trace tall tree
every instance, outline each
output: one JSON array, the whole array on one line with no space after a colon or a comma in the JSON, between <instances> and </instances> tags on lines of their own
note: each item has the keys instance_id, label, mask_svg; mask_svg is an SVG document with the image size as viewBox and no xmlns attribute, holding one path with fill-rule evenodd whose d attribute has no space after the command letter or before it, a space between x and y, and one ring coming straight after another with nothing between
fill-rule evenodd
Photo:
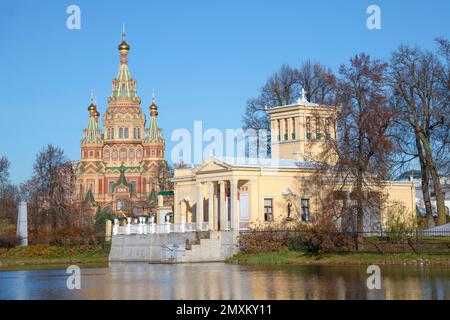
<instances>
[{"instance_id":1,"label":"tall tree","mask_svg":"<svg viewBox=\"0 0 450 320\"><path fill-rule=\"evenodd\" d=\"M387 132L391 122L394 112L389 103L385 80L387 65L378 60L372 60L369 55L362 53L350 59L349 65L342 65L339 72L340 76L337 81L336 104L341 106L337 116L337 127L339 139L332 136L317 159L313 159L319 166L317 173L312 179L326 187L320 190L328 190L323 197L323 203L324 211L332 211L342 222L343 228L361 232L364 228L364 218L380 211L381 197L380 191L388 175L392 151L392 144ZM362 245L362 234L357 244ZM342 207L336 204L343 203Z\"/></svg>"},{"instance_id":2,"label":"tall tree","mask_svg":"<svg viewBox=\"0 0 450 320\"><path fill-rule=\"evenodd\" d=\"M312 62L311 60L307 60L302 64L298 70L299 78L299 87L302 88L306 91L306 97L308 101L321 104L332 104L333 102L336 86L336 78L331 69L324 66L317 62Z\"/></svg>"},{"instance_id":3,"label":"tall tree","mask_svg":"<svg viewBox=\"0 0 450 320\"><path fill-rule=\"evenodd\" d=\"M412 48L401 45L393 54L390 66L390 84L396 97L398 109L397 116L397 123L405 128L401 137L396 140L405 143L413 143L416 147L416 155L419 160L422 174L422 187L424 194L424 199L429 199L429 182L431 176L436 202L436 206L439 216L439 224L446 223L445 213L444 198L440 181L438 159L446 147L445 141L448 137L448 121L449 113L448 84L443 79L447 71L437 55L431 52L425 52L417 48ZM431 210L427 203L427 210Z\"/></svg>"},{"instance_id":4,"label":"tall tree","mask_svg":"<svg viewBox=\"0 0 450 320\"><path fill-rule=\"evenodd\" d=\"M10 163L8 159L4 156L0 158L0 186L7 184L9 180L9 171Z\"/></svg>"},{"instance_id":5,"label":"tall tree","mask_svg":"<svg viewBox=\"0 0 450 320\"><path fill-rule=\"evenodd\" d=\"M50 224L52 230L56 231L61 224L67 223L70 217L72 195L75 178L72 164L65 155L63 150L52 145L48 145L40 151L36 157L34 167L34 173L30 181L25 184L23 189L33 203L41 222L43 220Z\"/></svg>"},{"instance_id":6,"label":"tall tree","mask_svg":"<svg viewBox=\"0 0 450 320\"><path fill-rule=\"evenodd\" d=\"M10 164L9 160L5 157L1 157L0 160L0 220L7 222L5 223L11 225L16 223L17 213L18 191L17 187L9 182L9 170Z\"/></svg>"},{"instance_id":7,"label":"tall tree","mask_svg":"<svg viewBox=\"0 0 450 320\"><path fill-rule=\"evenodd\" d=\"M331 103L335 91L336 79L332 71L319 63L307 60L297 69L285 64L281 66L279 70L269 77L257 98L249 99L247 103L246 111L243 117L243 124L244 129L263 129L270 130L270 125L268 116L265 111L266 107L273 107L290 104L296 101L300 94L302 87L306 92L306 97L310 102L321 103Z\"/></svg>"}]
</instances>

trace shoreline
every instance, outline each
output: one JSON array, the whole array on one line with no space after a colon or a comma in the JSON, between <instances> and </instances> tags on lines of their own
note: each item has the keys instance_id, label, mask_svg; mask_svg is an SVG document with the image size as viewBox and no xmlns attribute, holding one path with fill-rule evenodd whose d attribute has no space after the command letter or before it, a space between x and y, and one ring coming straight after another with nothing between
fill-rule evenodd
<instances>
[{"instance_id":1,"label":"shoreline","mask_svg":"<svg viewBox=\"0 0 450 320\"><path fill-rule=\"evenodd\" d=\"M384 255L368 253L334 254L326 254L319 256L315 256L309 255L303 252L299 252L283 250L283 251L271 253L245 254L240 253L225 261L226 263L235 264L267 266L282 265L297 265L302 266L309 265L313 266L315 265L319 266L328 265L332 266L359 265L378 264L376 265L410 266L431 266L450 267L450 254L414 254L406 253L384 254Z\"/></svg>"},{"instance_id":2,"label":"shoreline","mask_svg":"<svg viewBox=\"0 0 450 320\"><path fill-rule=\"evenodd\" d=\"M16 247L8 249L0 249L0 271L17 270L42 269L55 269L55 267L68 266L75 264L82 266L92 266L107 265L109 256L109 247L98 245L86 245L62 247L42 245L34 245L26 247Z\"/></svg>"}]
</instances>

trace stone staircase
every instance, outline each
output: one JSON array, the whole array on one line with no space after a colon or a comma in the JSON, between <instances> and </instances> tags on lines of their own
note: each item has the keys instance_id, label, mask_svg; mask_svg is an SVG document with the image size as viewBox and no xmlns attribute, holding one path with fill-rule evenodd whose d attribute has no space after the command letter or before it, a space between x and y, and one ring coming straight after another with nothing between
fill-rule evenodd
<instances>
[{"instance_id":1,"label":"stone staircase","mask_svg":"<svg viewBox=\"0 0 450 320\"><path fill-rule=\"evenodd\" d=\"M178 260L178 262L208 262L223 261L232 255L234 245L231 237L222 232L214 231L203 231L201 232L197 232L195 239L190 239L186 240L185 255Z\"/></svg>"}]
</instances>

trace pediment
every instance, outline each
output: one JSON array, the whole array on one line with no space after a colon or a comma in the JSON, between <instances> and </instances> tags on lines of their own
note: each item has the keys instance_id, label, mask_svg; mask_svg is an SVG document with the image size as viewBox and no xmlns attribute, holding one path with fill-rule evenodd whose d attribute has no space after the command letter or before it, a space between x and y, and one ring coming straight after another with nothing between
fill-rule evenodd
<instances>
[{"instance_id":1,"label":"pediment","mask_svg":"<svg viewBox=\"0 0 450 320\"><path fill-rule=\"evenodd\" d=\"M196 172L197 174L213 172L227 171L231 168L229 166L223 163L216 161L209 161L199 166L196 170Z\"/></svg>"}]
</instances>

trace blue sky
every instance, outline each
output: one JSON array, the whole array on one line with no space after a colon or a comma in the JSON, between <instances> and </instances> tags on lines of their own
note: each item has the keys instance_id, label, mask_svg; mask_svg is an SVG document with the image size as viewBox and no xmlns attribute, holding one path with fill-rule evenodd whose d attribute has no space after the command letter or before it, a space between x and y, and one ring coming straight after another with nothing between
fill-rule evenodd
<instances>
[{"instance_id":1,"label":"blue sky","mask_svg":"<svg viewBox=\"0 0 450 320\"><path fill-rule=\"evenodd\" d=\"M401 43L434 49L433 39L439 36L450 38L450 0L418 1L367 1L363 0L265 1L91 1L78 0L66 1L1 1L0 8L0 57L2 63L0 81L0 155L6 155L11 161L11 179L15 184L26 180L32 173L32 167L36 153L45 145L51 143L64 149L71 160L79 159L79 141L88 117L87 109L91 87L95 90L100 111L104 113L112 79L116 74L119 64L117 46L120 41L122 22L126 23L127 39L131 47L129 66L138 83L138 92L142 99L142 106L147 115L153 87L156 92L160 112L159 121L166 137L168 155L171 149L170 135L175 128L185 128L192 131L195 120L203 120L203 128L239 128L247 99L256 96L269 75L285 63L297 66L305 59L317 60L335 70L352 55L364 51L375 57L384 58ZM371 30L366 29L366 9L372 3L381 7L382 30ZM81 9L81 30L66 29L67 7L76 3Z\"/></svg>"}]
</instances>

